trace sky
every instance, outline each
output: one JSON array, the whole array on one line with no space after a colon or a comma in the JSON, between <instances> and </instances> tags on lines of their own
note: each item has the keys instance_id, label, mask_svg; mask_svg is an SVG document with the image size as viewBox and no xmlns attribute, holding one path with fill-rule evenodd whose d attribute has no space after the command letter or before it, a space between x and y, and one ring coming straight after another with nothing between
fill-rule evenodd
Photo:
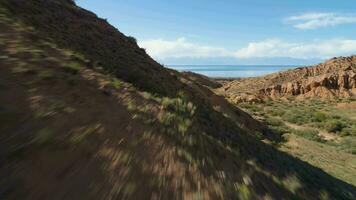
<instances>
[{"instance_id":1,"label":"sky","mask_svg":"<svg viewBox=\"0 0 356 200\"><path fill-rule=\"evenodd\" d=\"M141 47L146 49L147 53L159 62L166 65L187 64L277 64L287 65L313 64L332 57L356 55L356 2L351 0L223 0L130 0L76 0L78 5L95 13L106 20L126 35L135 37Z\"/></svg>"}]
</instances>

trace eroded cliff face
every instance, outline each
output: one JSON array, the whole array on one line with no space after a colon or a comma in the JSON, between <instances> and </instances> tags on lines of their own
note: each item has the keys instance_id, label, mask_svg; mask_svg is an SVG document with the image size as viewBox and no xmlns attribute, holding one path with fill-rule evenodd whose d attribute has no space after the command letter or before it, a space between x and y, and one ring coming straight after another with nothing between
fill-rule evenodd
<instances>
[{"instance_id":1,"label":"eroded cliff face","mask_svg":"<svg viewBox=\"0 0 356 200\"><path fill-rule=\"evenodd\" d=\"M224 94L231 101L235 103L244 102L259 102L266 98L276 99L290 96L294 96L298 99L311 98L318 98L325 99L351 97L356 94L356 56L349 57L340 57L329 60L324 63L309 67L304 67L293 70L273 74L262 77L242 79L226 83L219 92Z\"/></svg>"}]
</instances>

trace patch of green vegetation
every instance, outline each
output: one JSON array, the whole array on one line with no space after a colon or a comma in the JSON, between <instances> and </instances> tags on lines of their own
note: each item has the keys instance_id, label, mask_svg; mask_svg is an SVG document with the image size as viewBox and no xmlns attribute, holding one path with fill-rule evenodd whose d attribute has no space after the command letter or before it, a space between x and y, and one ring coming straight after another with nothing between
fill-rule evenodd
<instances>
[{"instance_id":1,"label":"patch of green vegetation","mask_svg":"<svg viewBox=\"0 0 356 200\"><path fill-rule=\"evenodd\" d=\"M80 72L81 66L79 63L75 62L68 62L70 63L66 63L63 67L63 68L65 72L73 74L73 75L78 74L79 70Z\"/></svg>"},{"instance_id":2,"label":"patch of green vegetation","mask_svg":"<svg viewBox=\"0 0 356 200\"><path fill-rule=\"evenodd\" d=\"M298 190L298 189L302 187L302 186L299 179L295 175L291 175L282 180L282 184L291 192L295 195Z\"/></svg>"},{"instance_id":3,"label":"patch of green vegetation","mask_svg":"<svg viewBox=\"0 0 356 200\"><path fill-rule=\"evenodd\" d=\"M30 70L28 68L23 65L19 65L15 67L12 69L13 74L14 73L26 73Z\"/></svg>"},{"instance_id":4,"label":"patch of green vegetation","mask_svg":"<svg viewBox=\"0 0 356 200\"><path fill-rule=\"evenodd\" d=\"M275 117L265 116L265 121L272 132L279 135L280 136L286 133L288 133L290 132L290 128L287 126L285 124L281 119Z\"/></svg>"},{"instance_id":5,"label":"patch of green vegetation","mask_svg":"<svg viewBox=\"0 0 356 200\"><path fill-rule=\"evenodd\" d=\"M298 130L294 129L293 132L295 134L305 138L312 141L322 142L326 142L318 135L320 133L316 130L311 128L306 128L304 129Z\"/></svg>"},{"instance_id":6,"label":"patch of green vegetation","mask_svg":"<svg viewBox=\"0 0 356 200\"><path fill-rule=\"evenodd\" d=\"M248 110L248 112L260 118L263 118L266 123L273 132L282 135L286 133L292 133L312 141L325 142L325 140L320 136L317 129L322 130L331 134L336 134L335 137L338 136L344 137L349 136L355 136L356 128L356 123L353 119L355 118L355 114L348 111L350 110L342 110L337 107L337 103L333 102L325 102L317 100L311 100L307 101L266 101L265 103L257 104L253 104L241 103L240 106ZM334 142L328 142L345 150L347 146L350 146L350 142L348 138L342 145ZM304 128L296 130L293 124ZM292 125L287 125L283 122L287 122Z\"/></svg>"},{"instance_id":7,"label":"patch of green vegetation","mask_svg":"<svg viewBox=\"0 0 356 200\"><path fill-rule=\"evenodd\" d=\"M263 109L259 106L255 104L243 103L239 105L243 108L244 108L253 113L258 113L263 111Z\"/></svg>"},{"instance_id":8,"label":"patch of green vegetation","mask_svg":"<svg viewBox=\"0 0 356 200\"><path fill-rule=\"evenodd\" d=\"M287 121L291 123L292 123L300 125L308 123L312 117L312 113L306 110L302 109L292 109L287 111L283 114L282 118Z\"/></svg>"},{"instance_id":9,"label":"patch of green vegetation","mask_svg":"<svg viewBox=\"0 0 356 200\"><path fill-rule=\"evenodd\" d=\"M269 111L268 110L268 108L266 112L269 112L272 116L283 116L285 114L285 110L278 108L274 108Z\"/></svg>"},{"instance_id":10,"label":"patch of green vegetation","mask_svg":"<svg viewBox=\"0 0 356 200\"><path fill-rule=\"evenodd\" d=\"M42 80L52 80L55 76L55 72L51 69L47 69L43 70L40 70L42 71L38 72L37 76Z\"/></svg>"},{"instance_id":11,"label":"patch of green vegetation","mask_svg":"<svg viewBox=\"0 0 356 200\"><path fill-rule=\"evenodd\" d=\"M313 117L313 119L317 122L322 122L326 120L327 119L327 115L323 112L317 111L318 112L314 112Z\"/></svg>"},{"instance_id":12,"label":"patch of green vegetation","mask_svg":"<svg viewBox=\"0 0 356 200\"><path fill-rule=\"evenodd\" d=\"M137 107L138 107L134 101L129 101L127 105L127 109L130 111L135 111Z\"/></svg>"},{"instance_id":13,"label":"patch of green vegetation","mask_svg":"<svg viewBox=\"0 0 356 200\"><path fill-rule=\"evenodd\" d=\"M64 102L59 100L49 99L46 102L46 103L41 104L39 108L37 108L34 115L35 115L35 118L39 119L49 117L51 117L61 112L67 113L71 113L75 111L75 109L70 106L69 106Z\"/></svg>"},{"instance_id":14,"label":"patch of green vegetation","mask_svg":"<svg viewBox=\"0 0 356 200\"><path fill-rule=\"evenodd\" d=\"M238 188L239 195L241 200L250 200L251 196L251 193L249 187L244 183L242 183Z\"/></svg>"},{"instance_id":15,"label":"patch of green vegetation","mask_svg":"<svg viewBox=\"0 0 356 200\"><path fill-rule=\"evenodd\" d=\"M258 131L255 132L256 137L260 140L263 139L263 133L262 133Z\"/></svg>"},{"instance_id":16,"label":"patch of green vegetation","mask_svg":"<svg viewBox=\"0 0 356 200\"><path fill-rule=\"evenodd\" d=\"M336 146L341 149L349 153L354 154L356 155L356 138L351 136L347 136L347 137L342 138L340 142L335 144L337 145Z\"/></svg>"},{"instance_id":17,"label":"patch of green vegetation","mask_svg":"<svg viewBox=\"0 0 356 200\"><path fill-rule=\"evenodd\" d=\"M269 117L266 119L266 123L269 125L274 126L284 126L284 122L281 120L277 118L273 117Z\"/></svg>"},{"instance_id":18,"label":"patch of green vegetation","mask_svg":"<svg viewBox=\"0 0 356 200\"><path fill-rule=\"evenodd\" d=\"M119 79L115 78L112 80L112 84L116 89L120 89L122 87L123 83L124 82Z\"/></svg>"},{"instance_id":19,"label":"patch of green vegetation","mask_svg":"<svg viewBox=\"0 0 356 200\"><path fill-rule=\"evenodd\" d=\"M86 59L84 55L78 52L73 51L69 49L61 49L61 50L64 54L65 55L69 57L71 57L71 59L85 61ZM52 43L47 42L46 44L47 44L52 47L56 48L56 45Z\"/></svg>"},{"instance_id":20,"label":"patch of green vegetation","mask_svg":"<svg viewBox=\"0 0 356 200\"><path fill-rule=\"evenodd\" d=\"M96 132L101 126L101 124L100 123L96 123L96 124L89 126L85 128L84 128L82 133L74 133L74 134L70 139L71 143L76 144L82 143L87 138L92 134Z\"/></svg>"},{"instance_id":21,"label":"patch of green vegetation","mask_svg":"<svg viewBox=\"0 0 356 200\"><path fill-rule=\"evenodd\" d=\"M325 121L323 125L324 129L328 131L329 132L338 133L336 132L341 132L343 129L348 127L345 121L344 121L337 119L333 119Z\"/></svg>"},{"instance_id":22,"label":"patch of green vegetation","mask_svg":"<svg viewBox=\"0 0 356 200\"><path fill-rule=\"evenodd\" d=\"M352 136L356 137L356 126L351 126L353 127L343 128L340 135L343 136Z\"/></svg>"},{"instance_id":23,"label":"patch of green vegetation","mask_svg":"<svg viewBox=\"0 0 356 200\"><path fill-rule=\"evenodd\" d=\"M163 107L164 111L163 111L161 116L159 119L160 122L170 129L179 130L177 131L183 134L186 133L186 132L192 123L191 118L195 113L195 107L191 102L187 102L185 101L181 98L176 98L172 99L166 97L162 99L161 103Z\"/></svg>"},{"instance_id":24,"label":"patch of green vegetation","mask_svg":"<svg viewBox=\"0 0 356 200\"><path fill-rule=\"evenodd\" d=\"M137 39L136 38L132 36L129 36L127 37L130 42L134 44L137 44Z\"/></svg>"}]
</instances>

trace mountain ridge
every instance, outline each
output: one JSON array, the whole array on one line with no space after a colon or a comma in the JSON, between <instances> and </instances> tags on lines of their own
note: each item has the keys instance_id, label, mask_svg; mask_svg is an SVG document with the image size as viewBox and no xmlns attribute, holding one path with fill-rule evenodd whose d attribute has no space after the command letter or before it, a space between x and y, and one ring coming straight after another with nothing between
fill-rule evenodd
<instances>
[{"instance_id":1,"label":"mountain ridge","mask_svg":"<svg viewBox=\"0 0 356 200\"><path fill-rule=\"evenodd\" d=\"M350 56L348 57L340 57L331 59L323 63L317 65L304 67L299 67L296 69L272 74L261 77L241 79L226 83L219 92L221 93L225 93L230 100L236 103L245 101L250 102L257 102L262 101L267 98L276 99L281 98L285 98L289 96L293 96L301 100L309 98L320 98L324 99L347 98L354 96L356 92L356 56Z\"/></svg>"}]
</instances>

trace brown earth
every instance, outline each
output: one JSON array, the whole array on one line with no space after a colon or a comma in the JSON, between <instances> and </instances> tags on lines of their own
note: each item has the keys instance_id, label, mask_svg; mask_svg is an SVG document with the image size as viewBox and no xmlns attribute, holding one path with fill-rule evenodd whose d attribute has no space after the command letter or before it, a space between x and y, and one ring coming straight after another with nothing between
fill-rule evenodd
<instances>
[{"instance_id":1,"label":"brown earth","mask_svg":"<svg viewBox=\"0 0 356 200\"><path fill-rule=\"evenodd\" d=\"M131 38L127 37L93 14L78 7L71 0L0 0L0 199L285 199L354 199L356 192L355 186L345 183L314 167L257 140L256 132L275 140L271 131L247 114L231 105L225 100L197 82L189 76L164 68L149 57Z\"/></svg>"},{"instance_id":2,"label":"brown earth","mask_svg":"<svg viewBox=\"0 0 356 200\"><path fill-rule=\"evenodd\" d=\"M235 103L244 102L260 102L267 98L278 99L293 96L300 100L312 98L328 99L343 98L349 98L356 95L356 56L351 56L349 57L340 57L329 60L324 63L309 67L302 67L261 77L240 79L224 83L224 86L218 90L218 93L223 94L231 101Z\"/></svg>"}]
</instances>

